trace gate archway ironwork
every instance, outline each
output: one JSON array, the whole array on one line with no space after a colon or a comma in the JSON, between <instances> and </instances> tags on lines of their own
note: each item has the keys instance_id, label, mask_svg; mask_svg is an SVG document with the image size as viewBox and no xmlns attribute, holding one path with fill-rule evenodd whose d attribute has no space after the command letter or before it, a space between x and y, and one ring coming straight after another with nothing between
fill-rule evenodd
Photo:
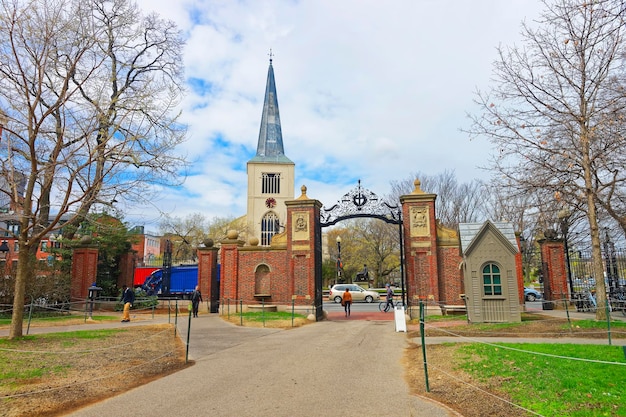
<instances>
[{"instance_id":1,"label":"gate archway ironwork","mask_svg":"<svg viewBox=\"0 0 626 417\"><path fill-rule=\"evenodd\" d=\"M360 178L357 187L344 194L340 200L329 208L322 207L320 214L320 228L331 226L341 221L356 218L375 218L390 224L398 224L400 254L400 270L402 297L403 306L407 306L406 299L405 283L404 260L404 253L402 209L398 204L391 204L371 191L362 187Z\"/></svg>"}]
</instances>

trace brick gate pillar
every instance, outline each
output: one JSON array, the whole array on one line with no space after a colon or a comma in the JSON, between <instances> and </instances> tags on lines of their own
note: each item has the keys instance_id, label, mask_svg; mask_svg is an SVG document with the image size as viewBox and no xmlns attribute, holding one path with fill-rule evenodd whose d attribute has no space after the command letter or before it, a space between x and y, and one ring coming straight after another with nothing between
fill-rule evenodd
<instances>
[{"instance_id":1,"label":"brick gate pillar","mask_svg":"<svg viewBox=\"0 0 626 417\"><path fill-rule=\"evenodd\" d=\"M218 248L214 247L214 243L212 239L206 239L204 242L205 247L200 247L197 249L198 259L198 285L204 300L209 302L209 312L216 313L219 311L219 296L218 273Z\"/></svg>"},{"instance_id":2,"label":"brick gate pillar","mask_svg":"<svg viewBox=\"0 0 626 417\"><path fill-rule=\"evenodd\" d=\"M322 276L320 211L322 204L318 200L310 199L306 194L306 186L301 186L302 195L295 200L286 201L287 211L286 229L287 233L287 254L289 265L289 270L292 278L291 283L291 293L296 304L314 305L316 321L323 319L322 303Z\"/></svg>"},{"instance_id":3,"label":"brick gate pillar","mask_svg":"<svg viewBox=\"0 0 626 417\"><path fill-rule=\"evenodd\" d=\"M428 300L429 308L437 309L439 301L439 281L437 239L435 211L435 202L437 195L426 193L420 189L420 180L414 180L415 189L411 194L400 196L402 207L403 219L403 231L407 293L409 305L416 305L416 298Z\"/></svg>"},{"instance_id":4,"label":"brick gate pillar","mask_svg":"<svg viewBox=\"0 0 626 417\"><path fill-rule=\"evenodd\" d=\"M562 304L555 301L557 301L567 297L568 293L567 276L564 241L560 239L542 239L538 241L540 246L542 262L543 284L544 309L552 309Z\"/></svg>"},{"instance_id":5,"label":"brick gate pillar","mask_svg":"<svg viewBox=\"0 0 626 417\"><path fill-rule=\"evenodd\" d=\"M72 261L72 270L71 277L70 296L72 300L79 299L85 299L88 294L88 289L92 284L96 282L98 257L98 247L91 244L91 239L83 238L80 245L73 250Z\"/></svg>"},{"instance_id":6,"label":"brick gate pillar","mask_svg":"<svg viewBox=\"0 0 626 417\"><path fill-rule=\"evenodd\" d=\"M235 303L234 309L237 309L239 305L238 301L240 297L239 286L239 249L243 246L245 242L239 239L239 233L235 230L229 230L227 233L227 238L221 241L220 264L221 264L220 277L220 290L219 303L220 310L222 314L229 304Z\"/></svg>"}]
</instances>

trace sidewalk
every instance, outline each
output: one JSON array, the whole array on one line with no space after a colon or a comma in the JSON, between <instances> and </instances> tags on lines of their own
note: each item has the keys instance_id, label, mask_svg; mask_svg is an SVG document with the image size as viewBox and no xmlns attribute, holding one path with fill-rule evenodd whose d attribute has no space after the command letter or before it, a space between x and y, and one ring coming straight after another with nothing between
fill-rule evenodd
<instances>
[{"instance_id":1,"label":"sidewalk","mask_svg":"<svg viewBox=\"0 0 626 417\"><path fill-rule=\"evenodd\" d=\"M340 316L330 321L317 322L297 329L279 329L240 327L223 321L216 315L205 314L192 320L189 351L189 357L196 365L68 415L78 417L127 415L130 407L134 416L206 415L227 416L320 416L390 415L387 398L394 403L392 414L400 416L459 417L457 413L440 404L410 394L404 380L403 353L409 341L421 343L420 339L409 339L404 332L396 333L390 314L380 321L374 313L367 313L362 317L354 313L350 320ZM137 326L169 322L168 315L135 316L130 323L111 322L49 327L31 327L30 334L53 332ZM480 340L488 343L509 342L546 342L544 338L489 338L427 337L426 344ZM550 343L608 343L605 339L560 338L550 339ZM178 328L181 339L186 340L188 316L184 314L178 317ZM562 318L567 317L564 310L535 311L535 313ZM570 312L571 319L595 319L594 314ZM626 345L626 339L613 339L613 345ZM0 329L0 336L8 336L8 329ZM615 320L626 320L620 313ZM169 321L174 324L174 316Z\"/></svg>"},{"instance_id":2,"label":"sidewalk","mask_svg":"<svg viewBox=\"0 0 626 417\"><path fill-rule=\"evenodd\" d=\"M195 365L145 385L69 414L76 417L125 415L142 416L202 415L221 416L336 416L389 415L391 402L393 415L411 417L419 416L452 417L459 415L442 405L410 394L404 379L403 354L409 341L404 332L396 333L392 321L360 320L322 321L294 329L279 329L240 327L221 320L217 315L202 314L193 320L188 355ZM167 316L134 318L130 323L117 322L53 327L31 327L30 334L100 328L131 327L146 324L168 323ZM184 315L178 318L178 328L182 339L186 340L188 317ZM8 329L2 329L0 335L8 334Z\"/></svg>"},{"instance_id":3,"label":"sidewalk","mask_svg":"<svg viewBox=\"0 0 626 417\"><path fill-rule=\"evenodd\" d=\"M544 338L539 335L536 337L529 336L525 337L511 337L493 336L475 337L453 336L430 336L425 338L426 345L434 344L467 342L496 343L542 343L565 344L608 344L608 335L604 338L564 337ZM540 308L528 310L525 312L540 315L566 320L569 314L570 320L595 320L595 313L587 312L567 311L563 309L545 310ZM611 321L626 322L626 317L619 311L611 312ZM610 344L617 346L626 346L626 339L620 339L613 337ZM409 325L409 330L414 330L419 331L419 324ZM412 338L413 343L421 344L421 338ZM428 325L428 318L426 322Z\"/></svg>"}]
</instances>

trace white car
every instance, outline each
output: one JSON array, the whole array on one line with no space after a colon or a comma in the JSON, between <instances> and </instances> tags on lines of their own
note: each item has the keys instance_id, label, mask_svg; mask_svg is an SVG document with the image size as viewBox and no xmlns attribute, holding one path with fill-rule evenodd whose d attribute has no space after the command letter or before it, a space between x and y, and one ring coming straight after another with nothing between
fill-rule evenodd
<instances>
[{"instance_id":1,"label":"white car","mask_svg":"<svg viewBox=\"0 0 626 417\"><path fill-rule=\"evenodd\" d=\"M329 295L329 300L339 304L347 287L352 295L352 301L355 302L360 301L364 301L368 303L371 303L380 299L380 294L375 291L366 290L358 285L354 284L338 284L333 286L330 290Z\"/></svg>"}]
</instances>

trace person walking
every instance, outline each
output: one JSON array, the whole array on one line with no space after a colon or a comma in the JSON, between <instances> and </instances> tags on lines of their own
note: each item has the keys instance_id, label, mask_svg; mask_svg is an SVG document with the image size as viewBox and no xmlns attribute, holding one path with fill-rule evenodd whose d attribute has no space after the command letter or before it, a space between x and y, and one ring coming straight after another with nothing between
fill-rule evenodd
<instances>
[{"instance_id":1,"label":"person walking","mask_svg":"<svg viewBox=\"0 0 626 417\"><path fill-rule=\"evenodd\" d=\"M203 301L202 298L201 293L199 289L199 286L196 286L194 292L193 292L191 297L192 305L192 311L193 317L198 317L199 303Z\"/></svg>"},{"instance_id":2,"label":"person walking","mask_svg":"<svg viewBox=\"0 0 626 417\"><path fill-rule=\"evenodd\" d=\"M350 316L350 309L352 302L352 296L348 288L347 287L342 297L342 303L344 306L345 314L346 318Z\"/></svg>"},{"instance_id":3,"label":"person walking","mask_svg":"<svg viewBox=\"0 0 626 417\"><path fill-rule=\"evenodd\" d=\"M392 288L391 288L390 284L386 284L386 303L384 309L385 313L386 312L388 311L390 307L393 308L393 297L394 293Z\"/></svg>"},{"instance_id":4,"label":"person walking","mask_svg":"<svg viewBox=\"0 0 626 417\"><path fill-rule=\"evenodd\" d=\"M122 290L122 296L123 312L123 316L121 322L130 322L130 309L135 299L134 291L126 285L123 285Z\"/></svg>"}]
</instances>

